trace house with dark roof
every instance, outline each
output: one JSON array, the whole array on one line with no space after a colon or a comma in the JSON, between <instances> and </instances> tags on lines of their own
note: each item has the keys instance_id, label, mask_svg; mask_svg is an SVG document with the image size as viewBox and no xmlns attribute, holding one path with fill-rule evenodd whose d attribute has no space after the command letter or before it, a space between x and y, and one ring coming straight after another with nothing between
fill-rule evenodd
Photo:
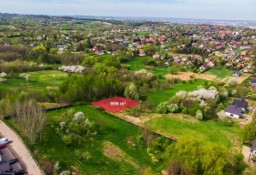
<instances>
[{"instance_id":1,"label":"house with dark roof","mask_svg":"<svg viewBox=\"0 0 256 175\"><path fill-rule=\"evenodd\" d=\"M202 65L198 68L202 71L202 72L208 70L209 68L210 67L206 64Z\"/></svg>"},{"instance_id":2,"label":"house with dark roof","mask_svg":"<svg viewBox=\"0 0 256 175\"><path fill-rule=\"evenodd\" d=\"M0 164L0 173L5 172L10 172L11 171L11 167L9 163L8 162Z\"/></svg>"},{"instance_id":3,"label":"house with dark roof","mask_svg":"<svg viewBox=\"0 0 256 175\"><path fill-rule=\"evenodd\" d=\"M251 79L251 85L254 87L256 87L256 79Z\"/></svg>"},{"instance_id":4,"label":"house with dark roof","mask_svg":"<svg viewBox=\"0 0 256 175\"><path fill-rule=\"evenodd\" d=\"M240 77L242 75L241 72L242 71L236 70L233 72L233 76L238 77Z\"/></svg>"},{"instance_id":5,"label":"house with dark roof","mask_svg":"<svg viewBox=\"0 0 256 175\"><path fill-rule=\"evenodd\" d=\"M243 98L239 99L241 100L235 99L234 98L232 105L242 108L243 112L244 111L248 109L248 102Z\"/></svg>"},{"instance_id":6,"label":"house with dark roof","mask_svg":"<svg viewBox=\"0 0 256 175\"><path fill-rule=\"evenodd\" d=\"M242 117L243 113L242 115L242 110L243 112L242 108L234 105L230 105L228 106L227 107L225 113L227 117L233 118L237 118L237 119L241 117Z\"/></svg>"}]
</instances>

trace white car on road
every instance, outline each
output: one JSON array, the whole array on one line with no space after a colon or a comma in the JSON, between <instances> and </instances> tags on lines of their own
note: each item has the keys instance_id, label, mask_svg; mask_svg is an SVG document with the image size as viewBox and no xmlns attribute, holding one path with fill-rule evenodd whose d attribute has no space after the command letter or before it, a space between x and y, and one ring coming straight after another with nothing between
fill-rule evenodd
<instances>
[{"instance_id":1,"label":"white car on road","mask_svg":"<svg viewBox=\"0 0 256 175\"><path fill-rule=\"evenodd\" d=\"M11 142L12 141L8 138L1 138L0 141L0 146L5 145Z\"/></svg>"}]
</instances>

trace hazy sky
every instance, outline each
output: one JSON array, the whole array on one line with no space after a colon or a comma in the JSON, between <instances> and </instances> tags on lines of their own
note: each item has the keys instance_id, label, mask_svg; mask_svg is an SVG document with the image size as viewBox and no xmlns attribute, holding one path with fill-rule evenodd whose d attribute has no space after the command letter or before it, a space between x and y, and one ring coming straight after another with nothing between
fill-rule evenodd
<instances>
[{"instance_id":1,"label":"hazy sky","mask_svg":"<svg viewBox=\"0 0 256 175\"><path fill-rule=\"evenodd\" d=\"M155 17L172 17L189 18L212 19L223 19L256 20L256 0L0 0L0 13L6 13L38 14L57 15L72 15L119 16Z\"/></svg>"}]
</instances>

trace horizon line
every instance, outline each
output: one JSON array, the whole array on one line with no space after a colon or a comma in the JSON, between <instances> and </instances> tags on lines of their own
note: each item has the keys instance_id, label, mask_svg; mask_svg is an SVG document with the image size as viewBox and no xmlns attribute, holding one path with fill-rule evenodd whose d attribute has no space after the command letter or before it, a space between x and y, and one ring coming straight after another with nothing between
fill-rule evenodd
<instances>
[{"instance_id":1,"label":"horizon line","mask_svg":"<svg viewBox=\"0 0 256 175\"><path fill-rule=\"evenodd\" d=\"M121 16L117 15L113 16L101 15L88 15L76 14L72 15L58 14L46 14L38 13L40 14L30 13L16 13L4 12L0 12L0 14L18 15L36 16L41 16L58 17L96 17L113 18L143 18L160 19L175 19L192 20L200 20L217 21L229 21L243 22L241 21L248 22L255 22L256 24L256 20L250 19L227 19L209 18L196 18L178 17L166 17L148 16Z\"/></svg>"}]
</instances>

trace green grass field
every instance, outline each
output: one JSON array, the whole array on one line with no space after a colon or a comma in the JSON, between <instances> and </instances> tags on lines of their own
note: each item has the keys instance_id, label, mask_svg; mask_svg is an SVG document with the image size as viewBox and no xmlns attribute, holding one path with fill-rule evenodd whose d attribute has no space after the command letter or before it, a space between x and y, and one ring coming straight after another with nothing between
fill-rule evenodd
<instances>
[{"instance_id":1,"label":"green grass field","mask_svg":"<svg viewBox=\"0 0 256 175\"><path fill-rule=\"evenodd\" d=\"M79 106L72 108L77 111L83 111L86 117L92 121L94 121L98 129L98 133L94 139L94 140L79 146L80 145L69 147L64 145L59 136L57 135L53 126L53 119L60 114L63 110L52 111L47 113L48 121L42 140L33 146L32 150L37 150L37 152L39 159L46 159L54 162L59 161L62 166L67 167L73 166L77 168L81 174L120 174L128 175L137 173L138 169L125 162L117 162L103 155L103 142L108 141L116 145L129 156L131 157L134 162L138 164L142 168L149 166L159 170L160 164L153 165L150 158L146 152L146 146L141 142L140 137L141 131L139 128L118 119L90 106ZM92 156L91 160L79 160L75 154L76 149L82 152L89 151ZM127 139L133 139L135 142L135 146L130 145Z\"/></svg>"},{"instance_id":2,"label":"green grass field","mask_svg":"<svg viewBox=\"0 0 256 175\"><path fill-rule=\"evenodd\" d=\"M0 25L0 30L3 29L11 28L11 26L5 25Z\"/></svg>"},{"instance_id":3,"label":"green grass field","mask_svg":"<svg viewBox=\"0 0 256 175\"><path fill-rule=\"evenodd\" d=\"M153 60L151 61L155 60L151 57L149 56L145 57L138 57L134 58L127 62L125 64L129 66L129 68L131 71L135 71L143 69L146 69L150 71L155 75L157 76L162 75L162 76L169 73L169 71L168 67L154 66L147 66L143 64L143 59L147 58L149 60Z\"/></svg>"},{"instance_id":4,"label":"green grass field","mask_svg":"<svg viewBox=\"0 0 256 175\"><path fill-rule=\"evenodd\" d=\"M211 69L205 72L206 73L215 75L219 78L224 78L232 74L233 73L229 70L225 68L222 69L212 68Z\"/></svg>"},{"instance_id":5,"label":"green grass field","mask_svg":"<svg viewBox=\"0 0 256 175\"><path fill-rule=\"evenodd\" d=\"M152 31L141 31L135 32L139 35L146 35L151 34L159 32L154 30Z\"/></svg>"},{"instance_id":6,"label":"green grass field","mask_svg":"<svg viewBox=\"0 0 256 175\"><path fill-rule=\"evenodd\" d=\"M146 123L146 125L150 126L153 130L157 130L162 132L176 137L179 138L179 136L186 136L184 135L190 136L196 138L200 138L205 139L205 140L216 144L220 144L230 148L233 146L237 146L240 147L242 143L240 139L241 135L241 130L239 126L235 125L231 127L226 126L223 124L219 122L215 121L198 121L198 123L192 123L181 119L177 119L169 117L163 117L159 118L153 119Z\"/></svg>"},{"instance_id":7,"label":"green grass field","mask_svg":"<svg viewBox=\"0 0 256 175\"><path fill-rule=\"evenodd\" d=\"M142 61L143 57L138 57L134 58L124 64L128 65L130 70L133 71L139 70L141 69L145 69L145 66ZM151 58L149 57L145 57L149 59Z\"/></svg>"},{"instance_id":8,"label":"green grass field","mask_svg":"<svg viewBox=\"0 0 256 175\"><path fill-rule=\"evenodd\" d=\"M8 77L6 82L0 84L0 90L2 91L9 90L26 89L32 91L40 92L42 93L46 92L47 89L55 88L59 86L65 79L67 77L67 73L65 73L60 71L50 70L51 71L46 70L48 71L29 72L30 77L29 81L27 81L23 78L18 77L20 76L14 77Z\"/></svg>"},{"instance_id":9,"label":"green grass field","mask_svg":"<svg viewBox=\"0 0 256 175\"><path fill-rule=\"evenodd\" d=\"M163 90L150 92L145 94L146 98L150 98L155 104L159 104L160 103L168 100L172 97L178 92L182 90L188 91L192 91L196 89L198 86L202 86L204 85L206 81L201 79L197 79L189 83L189 82L185 84L183 83L178 84L174 86L167 90Z\"/></svg>"},{"instance_id":10,"label":"green grass field","mask_svg":"<svg viewBox=\"0 0 256 175\"><path fill-rule=\"evenodd\" d=\"M133 31L127 32L130 34L135 33L139 35L147 35L157 33L160 31L154 30L151 31L143 31L131 32Z\"/></svg>"},{"instance_id":11,"label":"green grass field","mask_svg":"<svg viewBox=\"0 0 256 175\"><path fill-rule=\"evenodd\" d=\"M169 71L168 67L154 67L153 70L154 75L159 76L163 76L171 72Z\"/></svg>"}]
</instances>

